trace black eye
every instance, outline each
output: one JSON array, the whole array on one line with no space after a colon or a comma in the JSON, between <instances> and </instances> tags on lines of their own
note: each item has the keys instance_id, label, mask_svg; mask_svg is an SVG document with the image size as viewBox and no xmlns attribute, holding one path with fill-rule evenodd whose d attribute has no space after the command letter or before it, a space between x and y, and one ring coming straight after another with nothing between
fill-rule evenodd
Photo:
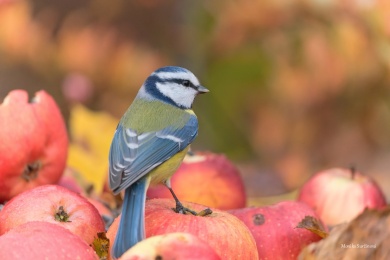
<instances>
[{"instance_id":1,"label":"black eye","mask_svg":"<svg viewBox=\"0 0 390 260\"><path fill-rule=\"evenodd\" d=\"M182 84L186 87L189 87L190 85L190 81L188 80L183 80Z\"/></svg>"}]
</instances>

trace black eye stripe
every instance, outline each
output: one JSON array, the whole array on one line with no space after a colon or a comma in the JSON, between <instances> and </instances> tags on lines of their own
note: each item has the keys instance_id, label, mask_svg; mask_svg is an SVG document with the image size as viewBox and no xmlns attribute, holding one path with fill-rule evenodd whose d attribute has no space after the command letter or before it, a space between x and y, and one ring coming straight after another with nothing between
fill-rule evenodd
<instances>
[{"instance_id":1,"label":"black eye stripe","mask_svg":"<svg viewBox=\"0 0 390 260\"><path fill-rule=\"evenodd\" d=\"M188 80L184 80L183 79L182 84L187 87L191 86L191 82Z\"/></svg>"},{"instance_id":2,"label":"black eye stripe","mask_svg":"<svg viewBox=\"0 0 390 260\"><path fill-rule=\"evenodd\" d=\"M190 80L182 79L176 79L170 78L172 79L160 79L159 81L163 83L174 83L182 85L186 87L188 87L196 89L196 87ZM185 84L185 82L188 82L188 85Z\"/></svg>"}]
</instances>

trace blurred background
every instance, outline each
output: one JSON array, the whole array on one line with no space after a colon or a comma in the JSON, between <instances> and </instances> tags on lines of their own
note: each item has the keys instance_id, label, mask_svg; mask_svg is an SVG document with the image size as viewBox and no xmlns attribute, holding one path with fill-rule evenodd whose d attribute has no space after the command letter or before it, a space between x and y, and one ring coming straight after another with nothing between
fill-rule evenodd
<instances>
[{"instance_id":1,"label":"blurred background","mask_svg":"<svg viewBox=\"0 0 390 260\"><path fill-rule=\"evenodd\" d=\"M211 92L198 98L194 107L200 122L199 136L193 145L193 150L206 150L225 154L239 166L248 188L248 197L270 196L293 191L314 173L325 168L354 166L363 173L374 177L390 198L390 121L390 2L385 0L304 0L286 1L264 0L218 1L160 0L109 1L99 0L0 0L0 101L13 89L26 89L32 95L40 89L46 90L56 99L67 122L72 142L69 149L69 165L83 172L93 181L95 175L104 176L107 170L107 152L118 120L130 104L145 78L159 66L178 65L191 69Z\"/></svg>"}]
</instances>

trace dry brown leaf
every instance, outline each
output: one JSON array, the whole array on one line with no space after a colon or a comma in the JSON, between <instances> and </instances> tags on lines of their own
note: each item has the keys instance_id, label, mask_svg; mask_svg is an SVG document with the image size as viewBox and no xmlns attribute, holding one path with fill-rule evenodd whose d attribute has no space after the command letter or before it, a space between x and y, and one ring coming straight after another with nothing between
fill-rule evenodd
<instances>
[{"instance_id":1,"label":"dry brown leaf","mask_svg":"<svg viewBox=\"0 0 390 260\"><path fill-rule=\"evenodd\" d=\"M326 259L390 259L390 206L389 206L382 210L367 209L360 215L351 222L334 227L330 232L328 237L316 243L313 243L306 247L301 253L298 259L319 259L317 260Z\"/></svg>"},{"instance_id":2,"label":"dry brown leaf","mask_svg":"<svg viewBox=\"0 0 390 260\"><path fill-rule=\"evenodd\" d=\"M299 223L298 224L296 228L303 228L308 230L318 235L322 238L326 238L328 235L328 233L322 223L317 219L311 216L305 216L305 218Z\"/></svg>"}]
</instances>

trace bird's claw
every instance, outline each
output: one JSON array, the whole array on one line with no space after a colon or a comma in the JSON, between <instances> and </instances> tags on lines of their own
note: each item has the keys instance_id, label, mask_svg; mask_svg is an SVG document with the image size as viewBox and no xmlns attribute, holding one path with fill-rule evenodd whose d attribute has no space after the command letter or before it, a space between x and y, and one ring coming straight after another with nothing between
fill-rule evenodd
<instances>
[{"instance_id":1,"label":"bird's claw","mask_svg":"<svg viewBox=\"0 0 390 260\"><path fill-rule=\"evenodd\" d=\"M205 209L199 212L196 212L190 209L185 207L179 202L176 204L176 208L173 208L173 209L176 213L183 214L191 214L195 216L206 216L212 213L212 210L208 208Z\"/></svg>"}]
</instances>

